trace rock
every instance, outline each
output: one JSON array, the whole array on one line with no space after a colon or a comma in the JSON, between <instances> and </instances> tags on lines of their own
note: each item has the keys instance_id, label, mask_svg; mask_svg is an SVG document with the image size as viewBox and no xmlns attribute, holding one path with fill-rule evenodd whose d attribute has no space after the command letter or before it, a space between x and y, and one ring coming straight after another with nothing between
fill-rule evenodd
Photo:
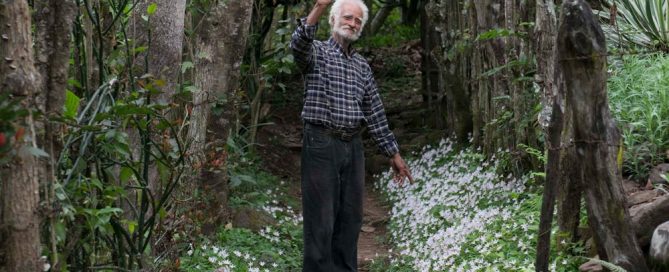
<instances>
[{"instance_id":1,"label":"rock","mask_svg":"<svg viewBox=\"0 0 669 272\"><path fill-rule=\"evenodd\" d=\"M362 232L370 233L375 231L376 229L374 227L368 226L362 226L361 229Z\"/></svg>"},{"instance_id":2,"label":"rock","mask_svg":"<svg viewBox=\"0 0 669 272\"><path fill-rule=\"evenodd\" d=\"M270 215L263 211L257 210L253 208L249 207L240 207L233 210L232 221L232 226L236 228L245 228L250 229L254 231L258 231L266 226L271 226L276 225L276 220Z\"/></svg>"},{"instance_id":3,"label":"rock","mask_svg":"<svg viewBox=\"0 0 669 272\"><path fill-rule=\"evenodd\" d=\"M598 264L595 260L591 260L579 266L579 271L586 272L599 272L604 271L602 265ZM598 256L597 256L593 259L599 260Z\"/></svg>"},{"instance_id":4,"label":"rock","mask_svg":"<svg viewBox=\"0 0 669 272\"><path fill-rule=\"evenodd\" d=\"M626 194L630 194L636 192L640 190L640 187L638 183L634 181L627 179L623 179L623 187L624 191Z\"/></svg>"},{"instance_id":5,"label":"rock","mask_svg":"<svg viewBox=\"0 0 669 272\"><path fill-rule=\"evenodd\" d=\"M654 271L668 271L669 267L669 220L659 225L655 230L652 235L650 248L649 253L649 259Z\"/></svg>"},{"instance_id":6,"label":"rock","mask_svg":"<svg viewBox=\"0 0 669 272\"><path fill-rule=\"evenodd\" d=\"M668 181L661 177L661 175L666 175L669 179L669 163L663 163L665 164L660 164L654 167L651 171L648 180L648 182L654 185L659 184L665 184L665 185L669 183Z\"/></svg>"},{"instance_id":7,"label":"rock","mask_svg":"<svg viewBox=\"0 0 669 272\"><path fill-rule=\"evenodd\" d=\"M651 202L655 199L654 198L658 196L658 192L655 190L643 190L645 191L640 191L632 194L627 197L627 206L629 207L643 203Z\"/></svg>"}]
</instances>

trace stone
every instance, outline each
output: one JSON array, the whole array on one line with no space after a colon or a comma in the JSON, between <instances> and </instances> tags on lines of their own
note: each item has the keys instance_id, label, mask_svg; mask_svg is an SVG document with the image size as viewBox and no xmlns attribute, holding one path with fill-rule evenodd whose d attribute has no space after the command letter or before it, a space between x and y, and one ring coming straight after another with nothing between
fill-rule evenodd
<instances>
[{"instance_id":1,"label":"stone","mask_svg":"<svg viewBox=\"0 0 669 272\"><path fill-rule=\"evenodd\" d=\"M626 194L630 194L636 192L640 190L640 187L638 183L634 181L627 179L623 179L623 187L624 191Z\"/></svg>"},{"instance_id":2,"label":"stone","mask_svg":"<svg viewBox=\"0 0 669 272\"><path fill-rule=\"evenodd\" d=\"M658 192L655 190L643 190L645 191L640 191L627 196L627 206L629 207L643 203L651 202L655 199L654 198L658 196Z\"/></svg>"},{"instance_id":3,"label":"stone","mask_svg":"<svg viewBox=\"0 0 669 272\"><path fill-rule=\"evenodd\" d=\"M651 239L651 243L649 253L649 259L654 271L668 271L669 267L669 221L663 223L656 227Z\"/></svg>"},{"instance_id":4,"label":"stone","mask_svg":"<svg viewBox=\"0 0 669 272\"><path fill-rule=\"evenodd\" d=\"M258 231L263 228L267 226L273 226L277 224L276 220L270 215L266 212L249 207L240 207L233 210L232 221L232 226L236 228L246 228L254 231Z\"/></svg>"},{"instance_id":5,"label":"stone","mask_svg":"<svg viewBox=\"0 0 669 272\"><path fill-rule=\"evenodd\" d=\"M664 175L669 178L669 163L664 163L656 166L651 170L648 180L648 182L654 185L659 184L669 184L669 182L660 175Z\"/></svg>"},{"instance_id":6,"label":"stone","mask_svg":"<svg viewBox=\"0 0 669 272\"><path fill-rule=\"evenodd\" d=\"M369 233L374 232L376 229L374 227L370 226L362 226L361 229L362 232Z\"/></svg>"}]
</instances>

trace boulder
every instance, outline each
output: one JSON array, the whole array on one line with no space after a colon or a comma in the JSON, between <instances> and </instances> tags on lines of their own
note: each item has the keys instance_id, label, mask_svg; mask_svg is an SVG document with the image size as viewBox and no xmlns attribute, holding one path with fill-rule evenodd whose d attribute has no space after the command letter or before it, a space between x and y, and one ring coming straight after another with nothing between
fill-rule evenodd
<instances>
[{"instance_id":1,"label":"boulder","mask_svg":"<svg viewBox=\"0 0 669 272\"><path fill-rule=\"evenodd\" d=\"M659 225L655 230L652 235L650 248L649 253L649 258L653 271L669 271L669 220Z\"/></svg>"},{"instance_id":2,"label":"boulder","mask_svg":"<svg viewBox=\"0 0 669 272\"><path fill-rule=\"evenodd\" d=\"M628 194L630 194L639 191L641 186L637 182L627 179L623 179L623 188L625 193Z\"/></svg>"},{"instance_id":3,"label":"boulder","mask_svg":"<svg viewBox=\"0 0 669 272\"><path fill-rule=\"evenodd\" d=\"M669 182L663 178L662 177L661 175L665 175L665 176L669 177L669 163L663 163L665 164L660 164L654 167L651 171L648 179L648 183L655 185L662 184L668 184Z\"/></svg>"},{"instance_id":4,"label":"boulder","mask_svg":"<svg viewBox=\"0 0 669 272\"><path fill-rule=\"evenodd\" d=\"M639 191L627 196L627 206L629 207L643 203L651 202L659 195L657 191L655 190L642 190L644 191Z\"/></svg>"},{"instance_id":5,"label":"boulder","mask_svg":"<svg viewBox=\"0 0 669 272\"><path fill-rule=\"evenodd\" d=\"M630 216L632 220L631 225L634 229L637 237L637 241L642 248L648 246L654 229L664 222L669 221L669 195L664 195L654 199L654 201L634 206L629 209Z\"/></svg>"},{"instance_id":6,"label":"boulder","mask_svg":"<svg viewBox=\"0 0 669 272\"><path fill-rule=\"evenodd\" d=\"M246 228L254 231L258 231L266 226L273 226L277 224L276 220L270 215L266 212L249 207L240 207L234 209L232 219L232 226L236 228Z\"/></svg>"}]
</instances>

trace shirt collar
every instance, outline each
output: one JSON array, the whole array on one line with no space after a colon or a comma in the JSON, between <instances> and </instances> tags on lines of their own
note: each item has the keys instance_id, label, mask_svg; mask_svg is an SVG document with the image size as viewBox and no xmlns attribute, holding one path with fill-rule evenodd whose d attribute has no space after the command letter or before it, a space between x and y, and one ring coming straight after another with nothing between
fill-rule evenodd
<instances>
[{"instance_id":1,"label":"shirt collar","mask_svg":"<svg viewBox=\"0 0 669 272\"><path fill-rule=\"evenodd\" d=\"M342 55L346 55L344 49L343 51L343 47L331 36L328 40L328 44ZM356 52L351 43L350 45L349 43L349 53L348 57L349 57L353 56Z\"/></svg>"}]
</instances>

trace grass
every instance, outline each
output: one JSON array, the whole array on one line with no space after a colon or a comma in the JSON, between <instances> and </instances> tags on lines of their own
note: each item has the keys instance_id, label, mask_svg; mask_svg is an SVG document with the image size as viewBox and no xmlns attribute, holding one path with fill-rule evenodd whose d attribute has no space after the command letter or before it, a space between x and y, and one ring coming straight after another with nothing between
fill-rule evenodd
<instances>
[{"instance_id":1,"label":"grass","mask_svg":"<svg viewBox=\"0 0 669 272\"><path fill-rule=\"evenodd\" d=\"M638 180L645 180L652 167L667 160L665 152L669 149L669 91L666 86L669 86L669 57L659 54L646 56L626 56L613 60L610 66L610 77L608 83L610 104L613 115L617 119L622 130L625 150L623 167L626 174Z\"/></svg>"},{"instance_id":2,"label":"grass","mask_svg":"<svg viewBox=\"0 0 669 272\"><path fill-rule=\"evenodd\" d=\"M383 193L393 205L391 215L389 231L395 250L388 259L375 260L372 271L534 271L534 260L541 200L540 190L526 187L532 182L528 177L516 178L499 174L498 168L503 162L497 159L487 160L475 150L469 149L459 150L449 141L444 140L436 147L423 149L416 159L407 160L417 182L409 186L399 187L393 183L389 172L380 175L375 188ZM553 250L551 271L575 271L583 260L577 257ZM562 248L570 247L572 252L580 252L577 245L563 245Z\"/></svg>"}]
</instances>

